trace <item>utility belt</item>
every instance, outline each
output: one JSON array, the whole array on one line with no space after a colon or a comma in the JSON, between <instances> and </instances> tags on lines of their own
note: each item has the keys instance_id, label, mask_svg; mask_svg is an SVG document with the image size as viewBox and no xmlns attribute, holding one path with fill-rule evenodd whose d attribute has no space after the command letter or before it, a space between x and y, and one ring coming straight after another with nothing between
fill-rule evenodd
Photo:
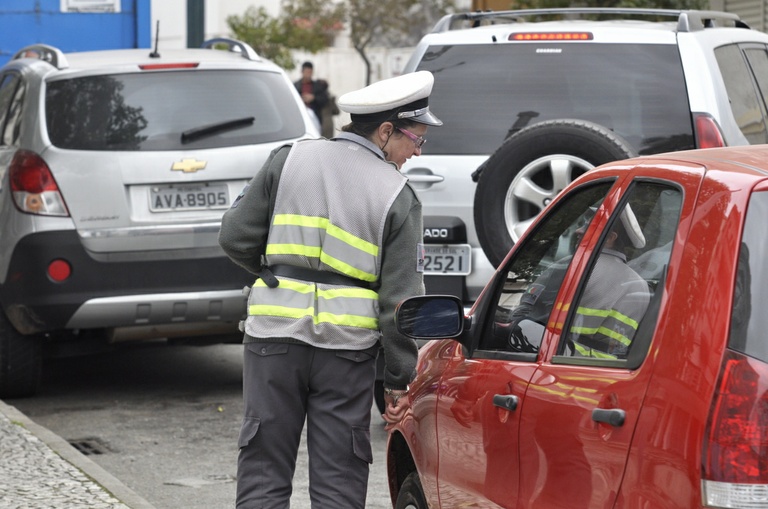
<instances>
[{"instance_id":1,"label":"utility belt","mask_svg":"<svg viewBox=\"0 0 768 509\"><path fill-rule=\"evenodd\" d=\"M344 286L353 286L367 289L371 289L371 283L337 273L283 264L279 264L271 266L265 267L256 275L270 288L275 288L280 284L275 276L279 276L325 284Z\"/></svg>"}]
</instances>

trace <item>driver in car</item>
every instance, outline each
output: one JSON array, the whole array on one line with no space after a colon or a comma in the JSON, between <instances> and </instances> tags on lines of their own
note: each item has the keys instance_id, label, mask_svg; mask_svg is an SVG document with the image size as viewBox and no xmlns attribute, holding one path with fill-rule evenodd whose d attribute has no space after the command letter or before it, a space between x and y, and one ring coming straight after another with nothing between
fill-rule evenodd
<instances>
[{"instance_id":1,"label":"driver in car","mask_svg":"<svg viewBox=\"0 0 768 509\"><path fill-rule=\"evenodd\" d=\"M647 282L628 265L625 250L630 246L641 250L646 244L645 238L631 208L627 205L609 232L578 304L574 321L569 332L569 345L573 350L572 355L612 359L625 358L629 347L650 300L650 292ZM546 323L555 301L560 285L551 282L561 282L570 261L569 257L557 261L538 276L521 298L520 305L514 309L510 317L512 323L509 345L514 351L537 352L537 347L531 344L518 324L524 319L530 319L540 323ZM576 231L577 244L583 234L588 220L585 226Z\"/></svg>"}]
</instances>

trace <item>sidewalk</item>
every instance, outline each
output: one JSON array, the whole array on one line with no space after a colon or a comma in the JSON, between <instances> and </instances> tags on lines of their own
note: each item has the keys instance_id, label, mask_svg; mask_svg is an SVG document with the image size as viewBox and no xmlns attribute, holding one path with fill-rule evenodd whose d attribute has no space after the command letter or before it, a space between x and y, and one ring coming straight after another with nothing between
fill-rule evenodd
<instances>
[{"instance_id":1,"label":"sidewalk","mask_svg":"<svg viewBox=\"0 0 768 509\"><path fill-rule=\"evenodd\" d=\"M60 437L32 421L14 407L0 401L0 509L154 509L154 507Z\"/></svg>"}]
</instances>

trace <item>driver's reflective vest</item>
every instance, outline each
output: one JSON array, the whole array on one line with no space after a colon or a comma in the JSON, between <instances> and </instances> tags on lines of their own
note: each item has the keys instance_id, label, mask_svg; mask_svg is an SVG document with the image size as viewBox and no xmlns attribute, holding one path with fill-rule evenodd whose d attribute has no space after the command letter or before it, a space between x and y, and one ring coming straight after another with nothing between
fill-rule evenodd
<instances>
[{"instance_id":1,"label":"driver's reflective vest","mask_svg":"<svg viewBox=\"0 0 768 509\"><path fill-rule=\"evenodd\" d=\"M267 266L288 265L336 273L361 281L376 283L380 276L385 224L390 207L407 182L394 165L377 158L367 149L353 142L345 141L312 140L295 143L288 156L280 178L265 253ZM279 286L271 289L258 278L249 293L246 333L255 338L289 337L320 347L339 349L363 349L374 345L380 336L378 320L378 292L368 288L318 283L312 281L278 276Z\"/></svg>"}]
</instances>

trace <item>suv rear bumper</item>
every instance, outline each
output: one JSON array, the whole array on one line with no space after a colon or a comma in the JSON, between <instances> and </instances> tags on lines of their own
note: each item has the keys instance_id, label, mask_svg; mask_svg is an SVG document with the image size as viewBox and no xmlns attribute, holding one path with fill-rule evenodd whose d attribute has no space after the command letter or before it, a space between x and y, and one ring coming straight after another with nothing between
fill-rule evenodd
<instances>
[{"instance_id":1,"label":"suv rear bumper","mask_svg":"<svg viewBox=\"0 0 768 509\"><path fill-rule=\"evenodd\" d=\"M252 283L255 277L229 260L225 255L203 258L159 257L149 260L109 262L97 261L85 251L75 231L52 231L25 236L16 246L4 282L0 287L0 304L17 330L25 334L71 329L136 327L157 330L156 337L163 335L162 329L206 333L219 329L237 331L237 323L245 316L246 300L241 288ZM70 277L60 283L47 275L47 267L54 260L65 260L72 268Z\"/></svg>"}]
</instances>

